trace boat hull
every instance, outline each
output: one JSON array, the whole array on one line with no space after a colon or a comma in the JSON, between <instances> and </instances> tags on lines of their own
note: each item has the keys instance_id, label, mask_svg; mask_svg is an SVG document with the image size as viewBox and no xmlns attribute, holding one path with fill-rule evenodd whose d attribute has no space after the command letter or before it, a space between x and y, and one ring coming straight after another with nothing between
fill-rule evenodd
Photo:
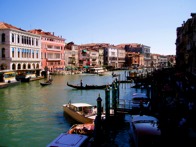
<instances>
[{"instance_id":1,"label":"boat hull","mask_svg":"<svg viewBox=\"0 0 196 147\"><path fill-rule=\"evenodd\" d=\"M83 116L85 115L80 114L77 112L70 109L68 105L63 105L64 113L68 115L74 119L75 120L81 123L93 123L94 121L95 120L90 118Z\"/></svg>"},{"instance_id":2,"label":"boat hull","mask_svg":"<svg viewBox=\"0 0 196 147\"><path fill-rule=\"evenodd\" d=\"M51 85L51 83L41 83L40 81L40 85L43 86Z\"/></svg>"},{"instance_id":3,"label":"boat hull","mask_svg":"<svg viewBox=\"0 0 196 147\"><path fill-rule=\"evenodd\" d=\"M88 85L82 86L74 85L67 83L67 86L77 89L83 90L96 89L104 89L108 86L111 86L109 85Z\"/></svg>"}]
</instances>

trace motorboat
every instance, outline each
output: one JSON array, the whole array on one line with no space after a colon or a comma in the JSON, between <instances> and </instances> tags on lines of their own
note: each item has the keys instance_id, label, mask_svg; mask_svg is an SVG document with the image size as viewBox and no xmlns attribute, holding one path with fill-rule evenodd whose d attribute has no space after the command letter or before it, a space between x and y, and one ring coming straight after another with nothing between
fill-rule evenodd
<instances>
[{"instance_id":1,"label":"motorboat","mask_svg":"<svg viewBox=\"0 0 196 147\"><path fill-rule=\"evenodd\" d=\"M137 147L150 146L161 146L161 131L159 127L159 122L157 118L153 116L147 115L132 115L131 121L130 123L130 127L131 141L133 144L131 145Z\"/></svg>"},{"instance_id":2,"label":"motorboat","mask_svg":"<svg viewBox=\"0 0 196 147\"><path fill-rule=\"evenodd\" d=\"M69 104L64 104L63 107L64 113L68 115L74 119L75 120L81 123L93 123L97 114L95 106L91 105L87 103L67 103Z\"/></svg>"},{"instance_id":3,"label":"motorboat","mask_svg":"<svg viewBox=\"0 0 196 147\"><path fill-rule=\"evenodd\" d=\"M134 93L132 94L131 105L133 110L139 110L143 108L145 110L150 110L150 98L144 93Z\"/></svg>"}]
</instances>

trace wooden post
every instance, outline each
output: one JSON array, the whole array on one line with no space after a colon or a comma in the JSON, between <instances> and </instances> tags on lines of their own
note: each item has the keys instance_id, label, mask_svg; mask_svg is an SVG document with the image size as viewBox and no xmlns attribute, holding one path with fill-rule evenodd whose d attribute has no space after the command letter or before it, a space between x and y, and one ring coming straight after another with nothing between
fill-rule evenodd
<instances>
[{"instance_id":1,"label":"wooden post","mask_svg":"<svg viewBox=\"0 0 196 147\"><path fill-rule=\"evenodd\" d=\"M113 81L112 86L112 107L114 110L114 106L115 96L115 83Z\"/></svg>"},{"instance_id":2,"label":"wooden post","mask_svg":"<svg viewBox=\"0 0 196 147\"><path fill-rule=\"evenodd\" d=\"M118 104L119 104L119 100L120 92L119 87L120 83L117 81L115 82L117 90L116 91L116 95L117 95L116 99Z\"/></svg>"},{"instance_id":3,"label":"wooden post","mask_svg":"<svg viewBox=\"0 0 196 147\"><path fill-rule=\"evenodd\" d=\"M106 117L106 121L109 120L110 114L110 89L107 87L105 91L105 109Z\"/></svg>"},{"instance_id":4,"label":"wooden post","mask_svg":"<svg viewBox=\"0 0 196 147\"><path fill-rule=\"evenodd\" d=\"M116 85L114 85L114 105L113 103L114 115L116 119L117 107L117 93L118 95Z\"/></svg>"},{"instance_id":5,"label":"wooden post","mask_svg":"<svg viewBox=\"0 0 196 147\"><path fill-rule=\"evenodd\" d=\"M101 124L102 126L101 122L101 118L102 110L101 106L102 100L100 96L100 93L97 99L97 115L94 122L95 126L94 131L95 144L100 145L101 143L101 135L102 137L101 132Z\"/></svg>"}]
</instances>

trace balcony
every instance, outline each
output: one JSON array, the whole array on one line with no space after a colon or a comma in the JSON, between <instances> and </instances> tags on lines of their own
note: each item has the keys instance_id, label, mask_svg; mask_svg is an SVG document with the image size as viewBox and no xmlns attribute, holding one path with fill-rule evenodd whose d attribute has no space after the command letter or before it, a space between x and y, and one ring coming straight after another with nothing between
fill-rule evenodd
<instances>
[{"instance_id":1,"label":"balcony","mask_svg":"<svg viewBox=\"0 0 196 147\"><path fill-rule=\"evenodd\" d=\"M60 58L46 58L47 61L59 61L63 59Z\"/></svg>"},{"instance_id":2,"label":"balcony","mask_svg":"<svg viewBox=\"0 0 196 147\"><path fill-rule=\"evenodd\" d=\"M123 62L124 64L125 60L119 60L117 61L122 63Z\"/></svg>"},{"instance_id":3,"label":"balcony","mask_svg":"<svg viewBox=\"0 0 196 147\"><path fill-rule=\"evenodd\" d=\"M51 48L50 48L45 48L49 51L59 51L60 53L61 49Z\"/></svg>"}]
</instances>

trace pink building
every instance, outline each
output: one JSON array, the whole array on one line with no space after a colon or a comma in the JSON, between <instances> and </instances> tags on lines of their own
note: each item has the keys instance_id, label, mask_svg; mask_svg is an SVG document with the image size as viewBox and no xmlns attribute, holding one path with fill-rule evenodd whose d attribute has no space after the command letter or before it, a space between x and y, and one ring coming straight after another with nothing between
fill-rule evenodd
<instances>
[{"instance_id":1,"label":"pink building","mask_svg":"<svg viewBox=\"0 0 196 147\"><path fill-rule=\"evenodd\" d=\"M33 30L28 31L35 34L37 34L41 35L41 66L42 70L46 70L53 71L60 70L65 68L65 49L64 51L65 43L65 39L61 37L53 35L55 34L50 32L45 32L40 29L35 29Z\"/></svg>"}]
</instances>

